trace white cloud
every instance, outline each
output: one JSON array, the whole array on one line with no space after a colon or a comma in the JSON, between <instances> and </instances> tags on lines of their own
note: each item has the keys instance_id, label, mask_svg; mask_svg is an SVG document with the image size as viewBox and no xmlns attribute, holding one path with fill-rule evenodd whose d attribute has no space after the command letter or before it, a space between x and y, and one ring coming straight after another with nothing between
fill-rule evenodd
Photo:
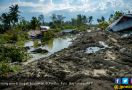
<instances>
[{"instance_id":1,"label":"white cloud","mask_svg":"<svg viewBox=\"0 0 132 90\"><path fill-rule=\"evenodd\" d=\"M45 0L40 0L38 1L43 2Z\"/></svg>"},{"instance_id":2,"label":"white cloud","mask_svg":"<svg viewBox=\"0 0 132 90\"><path fill-rule=\"evenodd\" d=\"M117 10L120 9L124 9L122 8L126 9L126 8L130 10L132 10L131 6L127 4L128 5L124 4L124 0L93 0L95 1L91 0L62 0L62 2L60 3L56 3L56 4L52 1L54 0L38 0L38 2L37 3L31 2L21 2L23 1L16 2L20 5L18 6L25 7L30 7L34 8L30 11L33 12L40 12L46 14L50 13L54 11L62 10L66 10L72 12L94 12L99 10L103 11L107 11L109 9Z\"/></svg>"}]
</instances>

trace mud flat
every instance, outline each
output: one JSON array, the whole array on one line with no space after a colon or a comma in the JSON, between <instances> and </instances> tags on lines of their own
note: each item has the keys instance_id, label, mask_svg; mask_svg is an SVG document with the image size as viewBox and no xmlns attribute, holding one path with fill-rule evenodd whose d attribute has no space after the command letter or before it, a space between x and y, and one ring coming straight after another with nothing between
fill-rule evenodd
<instances>
[{"instance_id":1,"label":"mud flat","mask_svg":"<svg viewBox=\"0 0 132 90\"><path fill-rule=\"evenodd\" d=\"M32 62L24 66L23 65L23 70L18 73L14 75L10 75L6 77L1 77L0 80L2 82L6 82L6 81L11 82L28 83L24 85L23 84L19 85L12 85L8 87L4 85L1 85L1 90L3 89L8 90L113 90L114 84L114 83L113 79L117 77L131 77L132 75L132 36L124 37L123 38L121 34L102 31L96 31L88 32L84 31L86 32L81 32L68 48L66 48L49 56L50 57L42 58L34 62Z\"/></svg>"}]
</instances>

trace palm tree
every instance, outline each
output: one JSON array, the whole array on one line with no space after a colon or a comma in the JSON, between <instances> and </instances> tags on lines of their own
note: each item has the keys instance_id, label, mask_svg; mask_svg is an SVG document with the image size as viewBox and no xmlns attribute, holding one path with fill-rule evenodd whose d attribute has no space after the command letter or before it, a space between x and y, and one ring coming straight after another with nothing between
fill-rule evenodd
<instances>
[{"instance_id":1,"label":"palm tree","mask_svg":"<svg viewBox=\"0 0 132 90\"><path fill-rule=\"evenodd\" d=\"M9 10L9 14L11 21L12 25L14 26L16 22L17 24L19 17L19 13L20 13L18 9L19 9L19 7L16 3L16 5L13 5L9 7L10 9Z\"/></svg>"},{"instance_id":2,"label":"palm tree","mask_svg":"<svg viewBox=\"0 0 132 90\"><path fill-rule=\"evenodd\" d=\"M92 24L93 18L93 16L89 16L88 21L88 23Z\"/></svg>"},{"instance_id":3,"label":"palm tree","mask_svg":"<svg viewBox=\"0 0 132 90\"><path fill-rule=\"evenodd\" d=\"M114 15L114 20L116 20L123 15L123 13L119 11L116 11Z\"/></svg>"},{"instance_id":4,"label":"palm tree","mask_svg":"<svg viewBox=\"0 0 132 90\"><path fill-rule=\"evenodd\" d=\"M93 16L89 16L87 21L89 24L89 28L90 28L93 20Z\"/></svg>"},{"instance_id":5,"label":"palm tree","mask_svg":"<svg viewBox=\"0 0 132 90\"><path fill-rule=\"evenodd\" d=\"M85 24L87 23L87 18L84 14L82 17L82 23Z\"/></svg>"},{"instance_id":6,"label":"palm tree","mask_svg":"<svg viewBox=\"0 0 132 90\"><path fill-rule=\"evenodd\" d=\"M113 21L113 16L115 15L111 14L109 18L109 23L112 23Z\"/></svg>"},{"instance_id":7,"label":"palm tree","mask_svg":"<svg viewBox=\"0 0 132 90\"><path fill-rule=\"evenodd\" d=\"M103 22L105 21L105 17L103 15L101 18L102 23Z\"/></svg>"},{"instance_id":8,"label":"palm tree","mask_svg":"<svg viewBox=\"0 0 132 90\"><path fill-rule=\"evenodd\" d=\"M4 30L8 30L10 28L10 24L11 20L9 14L5 13L4 12L1 16L1 21L3 25L4 29Z\"/></svg>"}]
</instances>

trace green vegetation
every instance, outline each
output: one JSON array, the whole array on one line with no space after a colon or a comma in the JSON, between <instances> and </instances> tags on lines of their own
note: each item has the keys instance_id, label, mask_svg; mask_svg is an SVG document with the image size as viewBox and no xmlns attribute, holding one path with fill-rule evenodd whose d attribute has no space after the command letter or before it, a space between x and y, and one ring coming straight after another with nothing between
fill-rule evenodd
<instances>
[{"instance_id":1,"label":"green vegetation","mask_svg":"<svg viewBox=\"0 0 132 90\"><path fill-rule=\"evenodd\" d=\"M99 28L103 30L105 30L108 26L109 25L115 21L115 20L119 19L119 16L120 18L123 14L123 12L117 11L113 14L111 14L108 21L105 19L106 18L102 16L101 19L97 19L98 25Z\"/></svg>"},{"instance_id":2,"label":"green vegetation","mask_svg":"<svg viewBox=\"0 0 132 90\"><path fill-rule=\"evenodd\" d=\"M10 45L6 46L2 45L0 47L0 61L4 61L13 62L22 62L27 60L28 56L24 49L25 48L18 48L15 46L10 46L12 45L8 46Z\"/></svg>"},{"instance_id":3,"label":"green vegetation","mask_svg":"<svg viewBox=\"0 0 132 90\"><path fill-rule=\"evenodd\" d=\"M14 29L16 30L10 30L4 33L5 34L0 34L0 43L13 43L16 44L14 43L18 44L19 42L23 42L27 40L28 38L27 32L21 32L20 30Z\"/></svg>"},{"instance_id":4,"label":"green vegetation","mask_svg":"<svg viewBox=\"0 0 132 90\"><path fill-rule=\"evenodd\" d=\"M15 73L21 70L21 67L18 65L12 65L9 63L2 61L4 62L0 62L0 76L4 76L9 74L10 73Z\"/></svg>"},{"instance_id":5,"label":"green vegetation","mask_svg":"<svg viewBox=\"0 0 132 90\"><path fill-rule=\"evenodd\" d=\"M71 20L71 24L78 30L83 31L81 30L85 30L89 28L90 28L91 23L92 25L93 18L94 17L90 16L88 18L84 15L79 14L78 16L77 14L77 18L72 18Z\"/></svg>"},{"instance_id":6,"label":"green vegetation","mask_svg":"<svg viewBox=\"0 0 132 90\"><path fill-rule=\"evenodd\" d=\"M42 36L42 42L45 42L53 38L55 35L54 31L51 31L51 30L47 32L43 32L43 36L42 34L43 38Z\"/></svg>"},{"instance_id":7,"label":"green vegetation","mask_svg":"<svg viewBox=\"0 0 132 90\"><path fill-rule=\"evenodd\" d=\"M32 17L31 24L31 29L35 30L39 28L40 24L39 20L35 17Z\"/></svg>"},{"instance_id":8,"label":"green vegetation","mask_svg":"<svg viewBox=\"0 0 132 90\"><path fill-rule=\"evenodd\" d=\"M16 44L17 46L22 47L24 46L25 42L25 41L20 40L22 41L17 41Z\"/></svg>"},{"instance_id":9,"label":"green vegetation","mask_svg":"<svg viewBox=\"0 0 132 90\"><path fill-rule=\"evenodd\" d=\"M18 5L13 5L9 7L9 12L7 13L3 13L0 18L1 22L2 22L1 26L2 26L0 29L1 34L2 33L5 32L10 29L15 27L17 22L18 22L19 14L20 13L18 9L19 9Z\"/></svg>"},{"instance_id":10,"label":"green vegetation","mask_svg":"<svg viewBox=\"0 0 132 90\"><path fill-rule=\"evenodd\" d=\"M19 64L14 64L12 63L17 62L19 63L27 60L28 59L28 55L24 49L25 48L19 47L22 46L23 46L24 41L28 39L28 37L27 32L24 32L24 30L28 29L29 26L28 25L27 21L23 20L25 19L19 20L19 13L20 13L18 9L19 9L18 5L13 5L9 7L9 12L5 13L3 13L0 17L0 23L1 21L0 26L1 26L0 29L0 76L2 75L6 75L12 72L16 72L20 70L21 66L20 68ZM16 46L17 44L18 46Z\"/></svg>"},{"instance_id":11,"label":"green vegetation","mask_svg":"<svg viewBox=\"0 0 132 90\"><path fill-rule=\"evenodd\" d=\"M20 66L19 65L11 64L15 62L21 63L20 62L28 61L26 60L30 57L28 55L23 48L18 48L14 46L11 46L7 45L9 46L0 45L0 75L2 75L12 72L16 72L20 70Z\"/></svg>"},{"instance_id":12,"label":"green vegetation","mask_svg":"<svg viewBox=\"0 0 132 90\"><path fill-rule=\"evenodd\" d=\"M38 47L39 45L39 44L38 40L35 40L34 43L34 47Z\"/></svg>"},{"instance_id":13,"label":"green vegetation","mask_svg":"<svg viewBox=\"0 0 132 90\"><path fill-rule=\"evenodd\" d=\"M105 30L108 26L109 24L108 23L102 15L101 19L97 19L98 23L99 23L98 26L100 29Z\"/></svg>"},{"instance_id":14,"label":"green vegetation","mask_svg":"<svg viewBox=\"0 0 132 90\"><path fill-rule=\"evenodd\" d=\"M39 15L38 17L31 17L33 18L29 21L28 21L23 17L20 16L19 6L17 5L13 5L9 7L9 12L8 12L1 14L0 19L0 75L4 75L11 72L16 72L21 69L20 68L20 67L21 66L12 64L12 63L16 62L20 62L19 63L27 60L28 59L28 55L23 47L25 42L25 41L29 40L27 32L31 30L40 30L40 25L43 25L48 26L52 29L45 32L42 32L42 39L41 37L42 43L45 43L55 37L56 34L62 30L67 29L73 29L77 30L82 31L89 29L90 29L93 27L99 28L103 30L105 30L107 26L116 20L121 16L123 15L123 13L118 11L113 14L111 14L109 20L106 20L103 16L99 19L97 19L98 24L96 25L92 24L93 22L93 16L89 16L83 15L80 14L68 21L64 21L66 17L62 15L58 15L54 14L51 16L51 22L45 22L45 19L43 15ZM34 43L34 47L38 47L39 45L38 40L35 40Z\"/></svg>"}]
</instances>

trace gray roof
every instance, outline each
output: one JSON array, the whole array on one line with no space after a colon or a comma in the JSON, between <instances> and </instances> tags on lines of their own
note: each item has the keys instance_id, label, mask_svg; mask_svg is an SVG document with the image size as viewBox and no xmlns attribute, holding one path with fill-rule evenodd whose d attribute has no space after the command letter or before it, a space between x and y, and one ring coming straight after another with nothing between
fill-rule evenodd
<instances>
[{"instance_id":1,"label":"gray roof","mask_svg":"<svg viewBox=\"0 0 132 90\"><path fill-rule=\"evenodd\" d=\"M110 25L109 25L107 29L111 31L118 32L118 31L122 31L127 29L132 28L132 14L126 14L128 15L124 15L120 17L120 18Z\"/></svg>"}]
</instances>

